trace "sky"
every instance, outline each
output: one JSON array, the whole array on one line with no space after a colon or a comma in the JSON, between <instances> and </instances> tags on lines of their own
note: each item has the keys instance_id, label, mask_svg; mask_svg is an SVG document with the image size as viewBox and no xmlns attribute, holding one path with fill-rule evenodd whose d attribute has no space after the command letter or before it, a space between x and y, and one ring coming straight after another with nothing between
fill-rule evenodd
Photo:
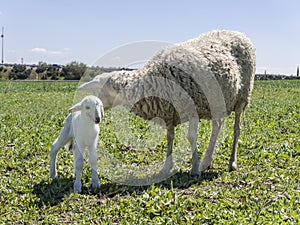
<instances>
[{"instance_id":1,"label":"sky","mask_svg":"<svg viewBox=\"0 0 300 225\"><path fill-rule=\"evenodd\" d=\"M54 64L66 64L73 61L82 62L88 65L94 65L99 59L123 46L134 45L136 49L139 45L133 43L145 43L149 46L154 43L178 43L198 36L209 31L219 29L235 30L243 32L250 38L256 48L257 62L257 73L267 73L291 75L296 73L297 66L300 65L300 0L294 0L208 0L153 0L149 1L137 0L116 1L88 0L84 1L74 0L0 0L0 27L4 27L4 63L22 63L29 64L43 62ZM155 48L161 44L154 44ZM128 50L128 54L135 52Z\"/></svg>"}]
</instances>

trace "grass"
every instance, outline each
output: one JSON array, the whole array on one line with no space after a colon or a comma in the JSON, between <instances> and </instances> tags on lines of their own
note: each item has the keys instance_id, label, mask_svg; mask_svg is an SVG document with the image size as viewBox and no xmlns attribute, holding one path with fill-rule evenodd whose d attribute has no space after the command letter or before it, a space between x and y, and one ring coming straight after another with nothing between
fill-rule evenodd
<instances>
[{"instance_id":1,"label":"grass","mask_svg":"<svg viewBox=\"0 0 300 225\"><path fill-rule=\"evenodd\" d=\"M145 186L131 186L121 185L102 171L100 175L101 191L91 190L90 171L88 165L85 165L83 175L83 194L77 194L72 191L74 178L71 152L60 150L58 161L59 180L53 182L49 177L49 151L51 144L58 135L67 114L67 109L72 105L77 83L20 83L0 82L0 175L0 224L210 224L300 224L300 100L300 81L256 81L250 106L243 117L241 137L239 143L238 171L228 172L227 168L232 140L232 116L227 119L215 153L212 168L198 177L191 177L187 174L190 167L190 159L179 168L179 172L169 178L156 184ZM136 146L130 144L131 140L123 140L116 131L122 130L110 120L114 117L114 111L110 111L101 125L100 138L104 147L120 162L138 166L146 166L158 159L163 159L166 151L165 133L159 136L147 136L149 124L133 116L129 116L128 131L133 139L138 140ZM208 122L203 121L199 129L198 149L202 154L207 144L210 127ZM147 151L135 150L140 146L141 150L146 142L148 146L154 146ZM177 137L176 141L177 151L181 147ZM184 130L185 126L177 127L178 131Z\"/></svg>"}]
</instances>

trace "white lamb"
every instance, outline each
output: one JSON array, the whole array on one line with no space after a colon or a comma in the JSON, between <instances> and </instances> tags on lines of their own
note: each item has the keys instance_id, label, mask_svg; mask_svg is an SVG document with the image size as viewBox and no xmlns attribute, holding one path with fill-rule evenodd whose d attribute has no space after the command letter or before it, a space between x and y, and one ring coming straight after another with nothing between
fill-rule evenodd
<instances>
[{"instance_id":1,"label":"white lamb","mask_svg":"<svg viewBox=\"0 0 300 225\"><path fill-rule=\"evenodd\" d=\"M132 71L118 71L96 76L93 80L80 86L78 90L91 90L102 99L105 110L118 105L123 105L130 111L147 120L151 120L157 117L161 118L165 123L167 130L168 151L163 171L167 171L173 166L172 159L172 149L174 137L174 129L178 124L189 121L188 139L190 143L192 152L192 164L191 175L197 175L209 168L218 134L225 117L235 111L234 138L231 155L229 162L229 170L235 170L237 166L237 147L240 130L240 118L241 114L249 103L254 81L256 61L255 50L250 40L243 33L232 31L213 31L193 39L161 50L142 68ZM212 120L212 131L208 147L201 163L199 161L196 147L198 123L199 119L207 119Z\"/></svg>"},{"instance_id":2,"label":"white lamb","mask_svg":"<svg viewBox=\"0 0 300 225\"><path fill-rule=\"evenodd\" d=\"M80 193L82 188L81 179L82 172L84 161L84 153L86 148L90 149L89 150L89 161L91 165L92 173L92 188L100 188L97 170L97 154L96 154L99 130L99 124L104 115L103 103L98 97L94 96L86 96L83 100L72 107L69 110L70 113L66 119L65 124L59 136L52 145L50 155L50 175L52 179L57 178L56 165L56 157L59 149L64 146L67 145L75 151L74 158L75 175L74 190Z\"/></svg>"}]
</instances>

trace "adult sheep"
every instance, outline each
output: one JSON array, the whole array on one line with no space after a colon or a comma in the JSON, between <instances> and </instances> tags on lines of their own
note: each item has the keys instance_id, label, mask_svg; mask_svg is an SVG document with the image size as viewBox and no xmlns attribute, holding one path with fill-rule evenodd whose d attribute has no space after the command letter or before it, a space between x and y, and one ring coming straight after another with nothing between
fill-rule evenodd
<instances>
[{"instance_id":1,"label":"adult sheep","mask_svg":"<svg viewBox=\"0 0 300 225\"><path fill-rule=\"evenodd\" d=\"M192 162L191 175L198 175L210 166L217 138L224 118L235 111L234 138L229 165L229 171L237 169L237 146L240 133L240 118L241 114L249 102L254 81L256 61L255 50L250 40L243 33L232 31L213 31L194 39L165 48L157 52L151 60L141 68L133 71L117 71L96 76L92 81L82 84L78 89L94 91L102 99L105 109L111 108L117 105L123 105L130 111L147 120L151 120L157 117L164 121L167 129L167 141L168 149L163 172L167 172L173 167L172 150L174 135L174 129L178 124L189 121L188 138L192 151ZM196 148L197 132L199 119L207 119L212 120L212 131L209 144L203 159L200 164Z\"/></svg>"}]
</instances>

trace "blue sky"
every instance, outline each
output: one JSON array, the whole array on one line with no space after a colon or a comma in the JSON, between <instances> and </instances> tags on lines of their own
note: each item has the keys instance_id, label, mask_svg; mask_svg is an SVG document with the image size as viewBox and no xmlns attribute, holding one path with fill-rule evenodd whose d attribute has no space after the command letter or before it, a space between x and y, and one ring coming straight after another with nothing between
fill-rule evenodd
<instances>
[{"instance_id":1,"label":"blue sky","mask_svg":"<svg viewBox=\"0 0 300 225\"><path fill-rule=\"evenodd\" d=\"M91 65L100 57L119 46L134 42L152 40L175 43L196 37L201 34L216 29L226 29L242 31L251 39L256 48L257 60L257 72L263 73L266 69L268 73L283 74L295 74L297 65L300 65L300 0L253 0L249 1L235 0L194 0L178 1L161 0L141 1L133 0L121 1L113 0L109 1L95 0L80 1L72 0L0 0L0 27L4 26L5 32L4 46L5 52L5 62L12 63L20 63L22 57L25 63L36 63L40 61L51 63L65 64L72 61L76 61Z\"/></svg>"}]
</instances>

